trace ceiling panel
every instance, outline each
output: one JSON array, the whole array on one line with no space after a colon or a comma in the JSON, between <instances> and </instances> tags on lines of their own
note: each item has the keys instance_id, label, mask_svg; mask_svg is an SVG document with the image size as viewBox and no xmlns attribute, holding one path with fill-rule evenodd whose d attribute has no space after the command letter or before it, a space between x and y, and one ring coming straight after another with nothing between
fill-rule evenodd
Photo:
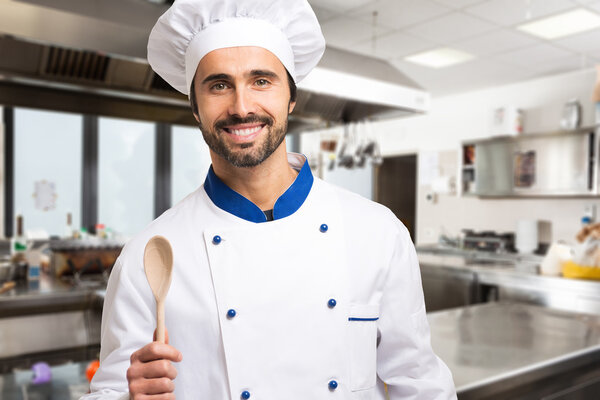
<instances>
[{"instance_id":1,"label":"ceiling panel","mask_svg":"<svg viewBox=\"0 0 600 400\"><path fill-rule=\"evenodd\" d=\"M417 36L439 43L448 43L480 34L495 29L495 25L483 21L477 18L473 17L458 12L454 12L432 20L428 21L410 28L407 31Z\"/></svg>"},{"instance_id":2,"label":"ceiling panel","mask_svg":"<svg viewBox=\"0 0 600 400\"><path fill-rule=\"evenodd\" d=\"M600 1L596 1L598 0L591 2L586 6L592 10L599 12L600 12Z\"/></svg>"},{"instance_id":3,"label":"ceiling panel","mask_svg":"<svg viewBox=\"0 0 600 400\"><path fill-rule=\"evenodd\" d=\"M500 85L529 78L534 74L523 68L508 65L490 60L474 60L447 68L435 69L423 67L401 60L391 61L397 68L406 73L420 84L426 89L438 96L478 89L479 88Z\"/></svg>"},{"instance_id":4,"label":"ceiling panel","mask_svg":"<svg viewBox=\"0 0 600 400\"><path fill-rule=\"evenodd\" d=\"M484 2L486 0L436 0L434 1L438 3L455 9L459 9L472 5Z\"/></svg>"},{"instance_id":5,"label":"ceiling panel","mask_svg":"<svg viewBox=\"0 0 600 400\"><path fill-rule=\"evenodd\" d=\"M377 37L375 44L375 49L373 49L373 40L368 40L353 46L353 50L364 54L387 59L398 58L430 49L437 46L436 44L427 40L417 38L409 34L402 32L395 32L383 36Z\"/></svg>"},{"instance_id":6,"label":"ceiling panel","mask_svg":"<svg viewBox=\"0 0 600 400\"><path fill-rule=\"evenodd\" d=\"M514 51L504 53L491 57L507 64L525 67L534 70L538 69L540 64L549 63L556 60L577 57L574 53L557 47L552 45L543 43Z\"/></svg>"},{"instance_id":7,"label":"ceiling panel","mask_svg":"<svg viewBox=\"0 0 600 400\"><path fill-rule=\"evenodd\" d=\"M321 24L331 19L339 14L335 12L321 7L313 6L313 11L314 11L317 18Z\"/></svg>"},{"instance_id":8,"label":"ceiling panel","mask_svg":"<svg viewBox=\"0 0 600 400\"><path fill-rule=\"evenodd\" d=\"M477 36L473 38L455 43L453 47L467 52L480 57L518 49L541 42L528 35L523 34L507 29L502 28L491 32Z\"/></svg>"},{"instance_id":9,"label":"ceiling panel","mask_svg":"<svg viewBox=\"0 0 600 400\"><path fill-rule=\"evenodd\" d=\"M594 30L592 31L572 36L556 41L556 44L562 47L569 49L573 51L584 53L589 52L595 52L600 51L600 30Z\"/></svg>"},{"instance_id":10,"label":"ceiling panel","mask_svg":"<svg viewBox=\"0 0 600 400\"><path fill-rule=\"evenodd\" d=\"M309 3L314 6L318 6L324 8L337 12L346 12L364 5L374 2L374 0L310 0Z\"/></svg>"},{"instance_id":11,"label":"ceiling panel","mask_svg":"<svg viewBox=\"0 0 600 400\"><path fill-rule=\"evenodd\" d=\"M582 69L591 68L597 61L596 59L586 56L569 56L551 60L543 63L537 63L529 66L529 69L535 72L537 76L543 75L556 74Z\"/></svg>"},{"instance_id":12,"label":"ceiling panel","mask_svg":"<svg viewBox=\"0 0 600 400\"><path fill-rule=\"evenodd\" d=\"M430 0L381 0L358 9L349 14L369 23L372 23L374 10L378 12L377 19L377 23L393 29L398 29L431 19L452 11L447 7Z\"/></svg>"},{"instance_id":13,"label":"ceiling panel","mask_svg":"<svg viewBox=\"0 0 600 400\"><path fill-rule=\"evenodd\" d=\"M573 8L578 5L571 0L490 0L483 3L466 8L465 12L500 25L509 26L519 24Z\"/></svg>"},{"instance_id":14,"label":"ceiling panel","mask_svg":"<svg viewBox=\"0 0 600 400\"><path fill-rule=\"evenodd\" d=\"M329 20L321 25L321 27L327 43L340 47L348 47L348 50L352 50L352 46L357 43L371 39L375 35L381 35L390 32L390 29L379 26L375 27L360 20L343 16Z\"/></svg>"}]
</instances>

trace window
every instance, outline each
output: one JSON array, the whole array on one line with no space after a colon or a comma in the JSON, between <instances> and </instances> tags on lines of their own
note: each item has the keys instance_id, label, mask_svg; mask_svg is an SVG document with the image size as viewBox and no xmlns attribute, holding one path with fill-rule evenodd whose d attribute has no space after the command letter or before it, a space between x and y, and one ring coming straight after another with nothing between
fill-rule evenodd
<instances>
[{"instance_id":1,"label":"window","mask_svg":"<svg viewBox=\"0 0 600 400\"><path fill-rule=\"evenodd\" d=\"M14 108L14 215L23 215L25 231L45 232L50 235L64 236L67 214L71 212L75 229L80 226L81 206L82 158L82 139L83 119L81 115L66 113L45 111L23 108Z\"/></svg>"},{"instance_id":2,"label":"window","mask_svg":"<svg viewBox=\"0 0 600 400\"><path fill-rule=\"evenodd\" d=\"M172 140L172 195L171 197L173 206L204 183L211 162L209 150L199 129L195 128L179 126L172 126Z\"/></svg>"},{"instance_id":3,"label":"window","mask_svg":"<svg viewBox=\"0 0 600 400\"><path fill-rule=\"evenodd\" d=\"M109 118L98 118L98 221L115 232L127 236L132 236L141 230L154 219L153 211L154 199L155 123Z\"/></svg>"}]
</instances>

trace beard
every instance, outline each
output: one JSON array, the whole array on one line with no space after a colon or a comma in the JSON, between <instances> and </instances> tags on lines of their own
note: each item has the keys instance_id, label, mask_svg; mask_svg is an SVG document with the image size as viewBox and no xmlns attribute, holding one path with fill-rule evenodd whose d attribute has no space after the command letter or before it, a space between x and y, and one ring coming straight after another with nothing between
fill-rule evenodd
<instances>
[{"instance_id":1,"label":"beard","mask_svg":"<svg viewBox=\"0 0 600 400\"><path fill-rule=\"evenodd\" d=\"M280 123L275 125L274 120L267 116L254 115L244 118L232 116L226 119L217 121L212 128L208 128L200 122L199 127L202 133L204 139L210 149L235 167L246 168L254 167L259 165L264 161L280 146L284 139L287 131L288 120L287 117ZM262 134L264 138L262 143L253 142L240 144L229 145L223 138L223 127L228 126L249 123L257 123L264 124L263 128L268 130L267 134ZM239 149L237 152L233 147Z\"/></svg>"}]
</instances>

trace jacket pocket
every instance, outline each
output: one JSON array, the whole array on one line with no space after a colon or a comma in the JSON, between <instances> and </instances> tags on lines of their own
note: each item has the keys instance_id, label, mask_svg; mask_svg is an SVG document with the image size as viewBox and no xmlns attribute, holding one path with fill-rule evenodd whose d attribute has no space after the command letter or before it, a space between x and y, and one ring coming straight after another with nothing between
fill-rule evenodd
<instances>
[{"instance_id":1,"label":"jacket pocket","mask_svg":"<svg viewBox=\"0 0 600 400\"><path fill-rule=\"evenodd\" d=\"M370 389L374 387L376 383L376 359L377 337L377 321L379 317L379 305L351 305L348 319L350 352L350 387L351 391L357 391Z\"/></svg>"}]
</instances>

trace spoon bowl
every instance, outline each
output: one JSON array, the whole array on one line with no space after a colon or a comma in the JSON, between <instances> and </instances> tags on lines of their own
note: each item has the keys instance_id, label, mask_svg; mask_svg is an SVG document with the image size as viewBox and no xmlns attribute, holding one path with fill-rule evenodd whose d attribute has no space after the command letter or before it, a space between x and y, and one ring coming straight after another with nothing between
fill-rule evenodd
<instances>
[{"instance_id":1,"label":"spoon bowl","mask_svg":"<svg viewBox=\"0 0 600 400\"><path fill-rule=\"evenodd\" d=\"M144 252L144 270L151 289L156 301L157 311L157 330L156 335L157 341L164 343L165 339L164 308L164 302L170 286L172 277L173 261L173 255L171 246L168 240L158 235L151 238L146 245Z\"/></svg>"}]
</instances>

